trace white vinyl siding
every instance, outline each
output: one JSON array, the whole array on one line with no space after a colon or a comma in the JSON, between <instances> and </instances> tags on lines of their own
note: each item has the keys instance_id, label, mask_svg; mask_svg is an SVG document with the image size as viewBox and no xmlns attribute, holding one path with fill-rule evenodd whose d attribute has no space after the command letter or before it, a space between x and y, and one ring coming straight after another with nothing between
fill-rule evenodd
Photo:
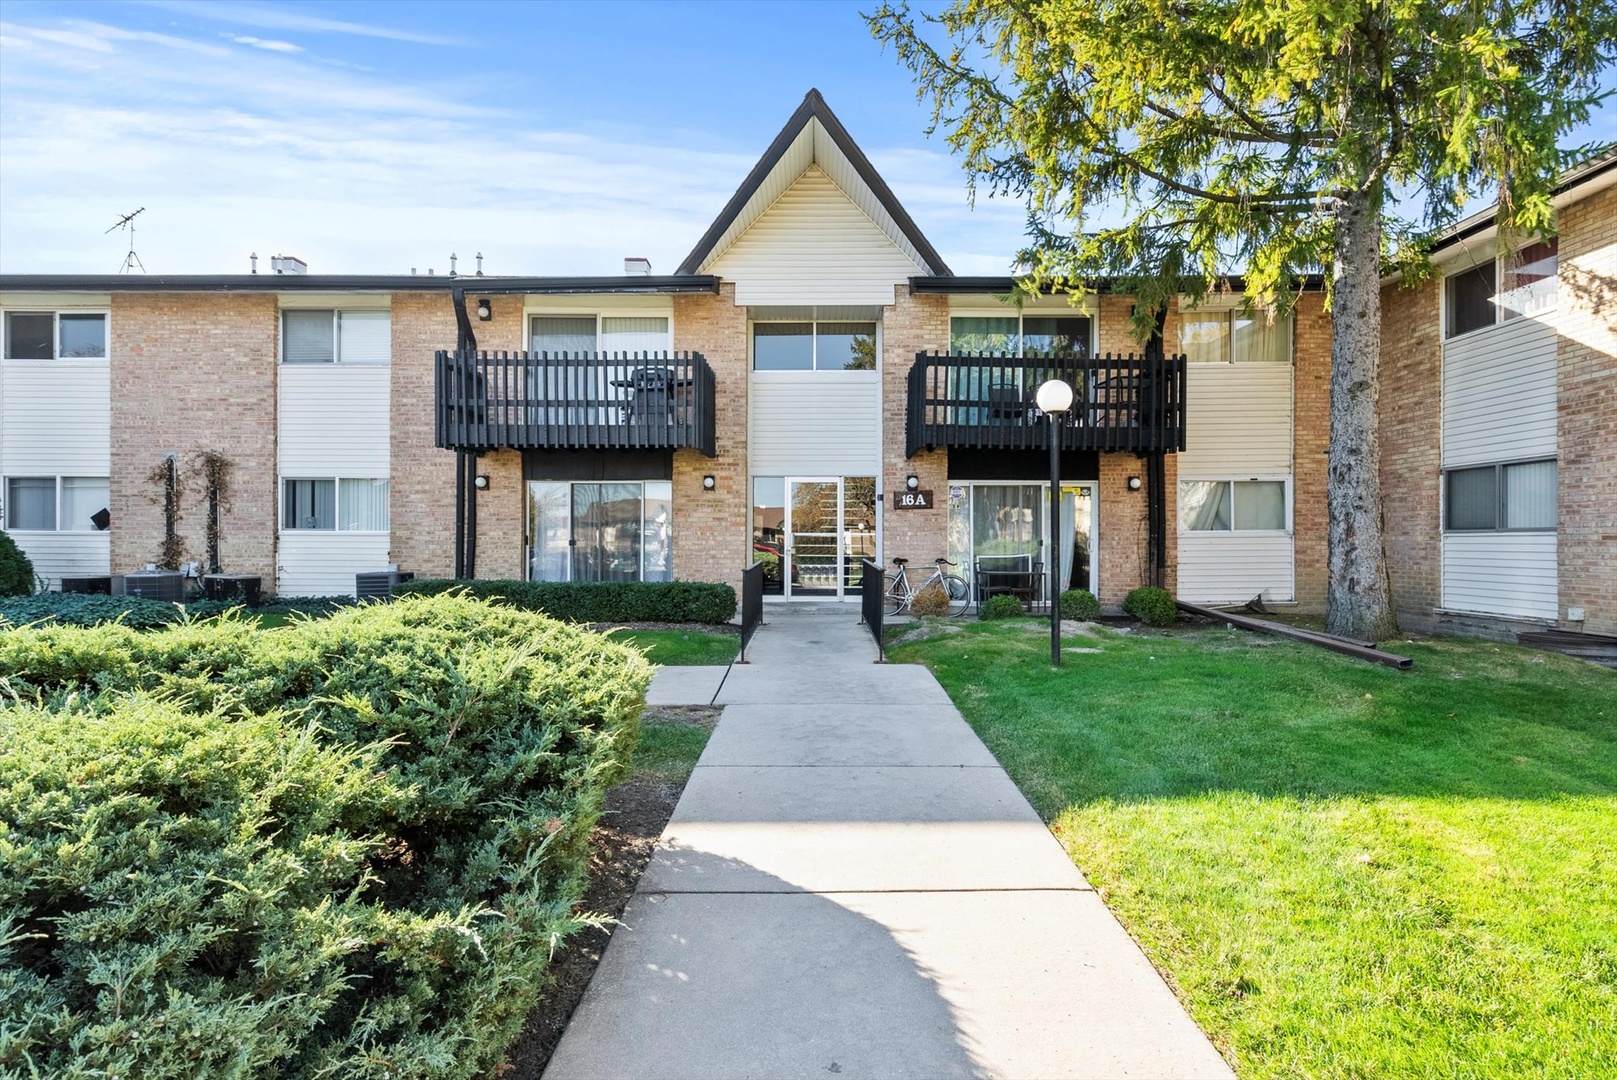
<instances>
[{"instance_id":1,"label":"white vinyl siding","mask_svg":"<svg viewBox=\"0 0 1617 1080\"><path fill-rule=\"evenodd\" d=\"M106 359L73 359L48 361L7 361L0 364L0 468L8 475L47 475L109 476L110 472L110 374Z\"/></svg>"},{"instance_id":2,"label":"white vinyl siding","mask_svg":"<svg viewBox=\"0 0 1617 1080\"><path fill-rule=\"evenodd\" d=\"M357 573L386 570L391 537L386 533L346 532L330 530L281 530L279 540L276 592L280 596L355 595Z\"/></svg>"},{"instance_id":3,"label":"white vinyl siding","mask_svg":"<svg viewBox=\"0 0 1617 1080\"><path fill-rule=\"evenodd\" d=\"M280 470L282 476L337 476L384 477L389 475L390 441L390 373L386 367L289 365L280 369L279 404L279 436Z\"/></svg>"},{"instance_id":4,"label":"white vinyl siding","mask_svg":"<svg viewBox=\"0 0 1617 1080\"><path fill-rule=\"evenodd\" d=\"M755 475L871 475L876 472L880 426L877 374L864 372L811 372L755 372L751 385L751 430L750 471Z\"/></svg>"},{"instance_id":5,"label":"white vinyl siding","mask_svg":"<svg viewBox=\"0 0 1617 1080\"><path fill-rule=\"evenodd\" d=\"M36 577L45 579L47 589L59 590L63 577L105 576L110 574L110 534L106 532L12 533L12 538L32 562Z\"/></svg>"},{"instance_id":6,"label":"white vinyl siding","mask_svg":"<svg viewBox=\"0 0 1617 1080\"><path fill-rule=\"evenodd\" d=\"M1555 532L1523 532L1519 533L1446 533L1442 539L1442 607L1447 610L1551 621L1558 617L1557 549Z\"/></svg>"},{"instance_id":7,"label":"white vinyl siding","mask_svg":"<svg viewBox=\"0 0 1617 1080\"><path fill-rule=\"evenodd\" d=\"M707 270L735 282L735 302L739 305L826 304L893 305L894 286L927 271L909 256L816 165L811 165Z\"/></svg>"},{"instance_id":8,"label":"white vinyl siding","mask_svg":"<svg viewBox=\"0 0 1617 1080\"><path fill-rule=\"evenodd\" d=\"M1261 594L1266 601L1287 602L1295 600L1295 580L1293 538L1287 534L1197 533L1180 532L1178 538L1178 596L1188 602L1222 604L1244 603Z\"/></svg>"},{"instance_id":9,"label":"white vinyl siding","mask_svg":"<svg viewBox=\"0 0 1617 1080\"><path fill-rule=\"evenodd\" d=\"M1533 318L1519 318L1469 333L1443 344L1442 405L1442 465L1448 467L1557 456L1556 334L1548 324Z\"/></svg>"}]
</instances>

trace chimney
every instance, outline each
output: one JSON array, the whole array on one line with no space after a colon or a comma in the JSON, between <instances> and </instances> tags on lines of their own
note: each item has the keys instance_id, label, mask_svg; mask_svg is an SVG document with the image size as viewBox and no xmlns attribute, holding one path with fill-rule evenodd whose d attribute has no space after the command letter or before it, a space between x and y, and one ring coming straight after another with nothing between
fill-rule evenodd
<instances>
[{"instance_id":1,"label":"chimney","mask_svg":"<svg viewBox=\"0 0 1617 1080\"><path fill-rule=\"evenodd\" d=\"M648 258L641 257L627 257L624 261L624 274L635 276L651 276L651 265Z\"/></svg>"},{"instance_id":2,"label":"chimney","mask_svg":"<svg viewBox=\"0 0 1617 1080\"><path fill-rule=\"evenodd\" d=\"M276 255L271 258L272 271L277 274L301 276L307 274L307 265L302 259L291 256Z\"/></svg>"}]
</instances>

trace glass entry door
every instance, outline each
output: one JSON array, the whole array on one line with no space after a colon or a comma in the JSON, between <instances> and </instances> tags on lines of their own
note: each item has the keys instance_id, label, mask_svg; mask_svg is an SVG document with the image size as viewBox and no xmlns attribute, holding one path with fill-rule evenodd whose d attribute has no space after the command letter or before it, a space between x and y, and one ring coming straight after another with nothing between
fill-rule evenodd
<instances>
[{"instance_id":1,"label":"glass entry door","mask_svg":"<svg viewBox=\"0 0 1617 1080\"><path fill-rule=\"evenodd\" d=\"M860 588L862 559L876 557L876 502L874 477L757 477L753 479L753 560L765 564L765 592L800 599L841 599Z\"/></svg>"},{"instance_id":2,"label":"glass entry door","mask_svg":"<svg viewBox=\"0 0 1617 1080\"><path fill-rule=\"evenodd\" d=\"M789 511L786 541L787 568L784 577L787 597L840 597L842 569L840 530L842 507L840 479L798 479L788 478L787 489Z\"/></svg>"}]
</instances>

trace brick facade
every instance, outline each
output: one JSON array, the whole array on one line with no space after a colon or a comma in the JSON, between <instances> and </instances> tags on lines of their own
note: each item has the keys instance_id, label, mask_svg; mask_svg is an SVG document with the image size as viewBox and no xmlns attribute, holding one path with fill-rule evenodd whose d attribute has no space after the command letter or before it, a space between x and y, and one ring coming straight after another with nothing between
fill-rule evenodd
<instances>
[{"instance_id":1,"label":"brick facade","mask_svg":"<svg viewBox=\"0 0 1617 1080\"><path fill-rule=\"evenodd\" d=\"M165 530L160 492L147 478L169 452L178 453L183 472L194 450L221 451L233 464L228 510L222 515L221 560L226 572L258 575L273 584L276 572L278 304L274 294L115 293L111 301L109 364L111 399L110 540L112 573L124 573L158 561ZM194 483L183 499L179 531L190 559L206 558L205 511Z\"/></svg>"},{"instance_id":2,"label":"brick facade","mask_svg":"<svg viewBox=\"0 0 1617 1080\"><path fill-rule=\"evenodd\" d=\"M915 457L906 459L907 419L907 378L918 352L947 349L949 340L949 307L946 295L912 295L907 285L895 288L895 303L883 310L882 405L882 435L883 547L888 566L894 557L907 557L925 578L935 558L948 555L948 451L920 451ZM936 505L930 510L893 508L893 494L906 491L907 476L916 475L919 489L933 491Z\"/></svg>"},{"instance_id":3,"label":"brick facade","mask_svg":"<svg viewBox=\"0 0 1617 1080\"><path fill-rule=\"evenodd\" d=\"M390 431L390 486L391 561L421 577L450 577L454 569L454 519L455 453L435 447L435 351L454 348L458 336L450 298L442 293L398 293L392 300L392 355L390 377L392 421Z\"/></svg>"},{"instance_id":4,"label":"brick facade","mask_svg":"<svg viewBox=\"0 0 1617 1080\"><path fill-rule=\"evenodd\" d=\"M1302 294L1294 314L1293 362L1293 525L1296 609L1305 612L1324 612L1327 579L1328 513L1326 498L1330 412L1331 324L1323 293L1314 292Z\"/></svg>"},{"instance_id":5,"label":"brick facade","mask_svg":"<svg viewBox=\"0 0 1617 1080\"><path fill-rule=\"evenodd\" d=\"M1381 436L1381 477L1385 541L1392 598L1400 623L1414 629L1430 628L1440 600L1441 578L1440 497L1441 471L1441 339L1439 322L1441 282L1432 280L1411 288L1398 284L1382 289L1382 349L1379 366L1378 422Z\"/></svg>"},{"instance_id":6,"label":"brick facade","mask_svg":"<svg viewBox=\"0 0 1617 1080\"><path fill-rule=\"evenodd\" d=\"M1596 633L1617 634L1617 187L1609 187L1594 196L1565 208L1559 216L1559 289L1557 317L1559 526L1558 531L1559 603L1564 626ZM1567 622L1567 608L1584 608L1583 622Z\"/></svg>"},{"instance_id":7,"label":"brick facade","mask_svg":"<svg viewBox=\"0 0 1617 1080\"><path fill-rule=\"evenodd\" d=\"M726 582L740 590L740 573L750 562L751 544L747 533L750 493L748 466L749 384L746 308L735 305L733 283L725 283L720 294L679 294L674 297L673 329L675 350L702 352L715 374L716 458L709 458L695 450L679 450L674 455L673 508L675 577L684 580ZM715 490L705 491L701 482L707 474L715 478Z\"/></svg>"}]
</instances>

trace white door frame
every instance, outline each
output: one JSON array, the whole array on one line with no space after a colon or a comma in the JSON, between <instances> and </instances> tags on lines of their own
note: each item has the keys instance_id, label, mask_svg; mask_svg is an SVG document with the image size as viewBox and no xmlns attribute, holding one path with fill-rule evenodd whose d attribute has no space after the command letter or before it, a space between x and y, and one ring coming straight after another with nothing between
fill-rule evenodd
<instances>
[{"instance_id":1,"label":"white door frame","mask_svg":"<svg viewBox=\"0 0 1617 1080\"><path fill-rule=\"evenodd\" d=\"M844 514L845 488L843 477L820 475L788 475L783 478L785 487L784 500L786 504L783 525L783 556L782 574L783 598L789 601L840 601L844 599L843 553L845 530ZM835 545L837 564L835 594L793 595L792 574L795 564L795 545L796 537L792 519L794 485L801 484L835 484L837 492L837 523Z\"/></svg>"}]
</instances>

